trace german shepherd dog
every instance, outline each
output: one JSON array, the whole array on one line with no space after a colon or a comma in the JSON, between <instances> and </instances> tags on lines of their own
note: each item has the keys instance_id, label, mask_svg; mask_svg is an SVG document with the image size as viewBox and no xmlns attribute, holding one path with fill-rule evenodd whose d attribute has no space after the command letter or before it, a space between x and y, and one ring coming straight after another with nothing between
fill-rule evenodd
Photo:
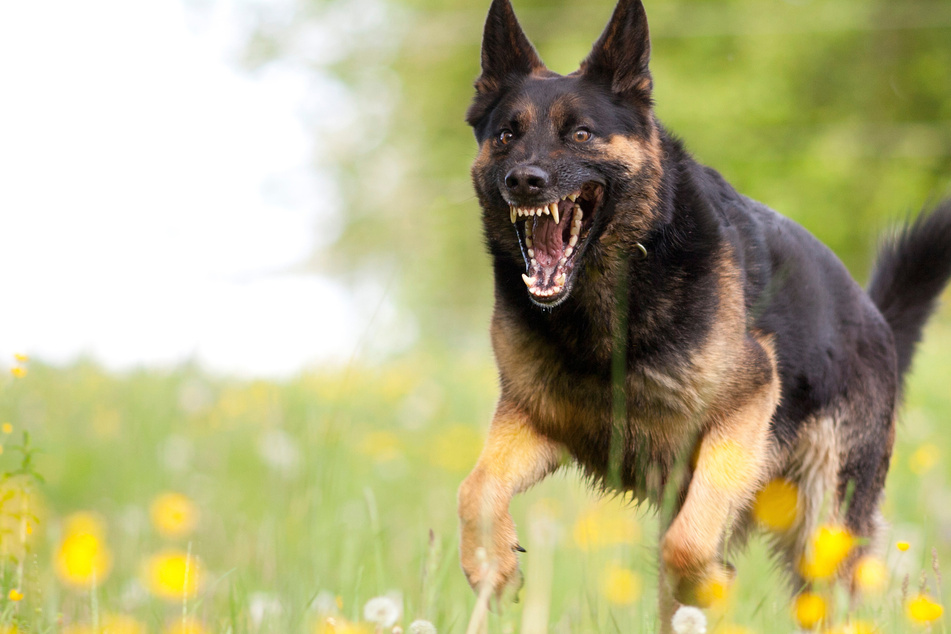
<instances>
[{"instance_id":1,"label":"german shepherd dog","mask_svg":"<svg viewBox=\"0 0 951 634\"><path fill-rule=\"evenodd\" d=\"M817 526L827 521L846 527L859 545L837 573L848 580L856 558L879 543L884 525L878 508L892 451L901 386L923 327L951 273L951 200L916 218L884 244L866 293L831 252L796 223L735 191L716 171L698 164L653 116L648 25L641 0L620 0L607 27L577 71L562 77L546 68L519 25L509 0L493 0L486 22L476 94L466 116L480 146L472 171L493 268L495 301L490 335L500 374L501 394L479 462L460 487L461 563L471 585L501 592L521 583L516 552L522 550L508 509L511 498L571 461L602 486L669 509L660 544L661 623L665 629L677 604L701 604L701 583L731 580L734 571L721 557L726 534L745 535L751 524L751 502L768 481L779 477L797 485L796 521L773 541L778 557L787 564L794 588L804 587L797 567Z\"/></svg>"}]
</instances>

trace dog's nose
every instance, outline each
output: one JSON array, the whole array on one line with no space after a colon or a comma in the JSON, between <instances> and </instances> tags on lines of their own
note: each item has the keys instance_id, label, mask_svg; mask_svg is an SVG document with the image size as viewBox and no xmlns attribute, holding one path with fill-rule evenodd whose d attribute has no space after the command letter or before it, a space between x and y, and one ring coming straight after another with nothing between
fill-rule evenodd
<instances>
[{"instance_id":1,"label":"dog's nose","mask_svg":"<svg viewBox=\"0 0 951 634\"><path fill-rule=\"evenodd\" d=\"M532 165L522 165L514 168L505 176L505 185L513 194L521 196L535 195L550 185L550 175L544 170L539 167Z\"/></svg>"}]
</instances>

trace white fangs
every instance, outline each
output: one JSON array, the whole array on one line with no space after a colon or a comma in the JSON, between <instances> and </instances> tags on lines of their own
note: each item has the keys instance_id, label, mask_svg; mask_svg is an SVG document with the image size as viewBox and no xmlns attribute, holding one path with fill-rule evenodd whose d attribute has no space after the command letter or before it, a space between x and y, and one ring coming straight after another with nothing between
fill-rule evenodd
<instances>
[{"instance_id":1,"label":"white fangs","mask_svg":"<svg viewBox=\"0 0 951 634\"><path fill-rule=\"evenodd\" d=\"M519 217L530 217L546 215L551 215L557 225L560 221L559 201L569 200L573 203L580 197L581 190L562 196L559 200L537 208L521 207L510 205L510 220L514 225ZM576 205L575 209L579 208Z\"/></svg>"}]
</instances>

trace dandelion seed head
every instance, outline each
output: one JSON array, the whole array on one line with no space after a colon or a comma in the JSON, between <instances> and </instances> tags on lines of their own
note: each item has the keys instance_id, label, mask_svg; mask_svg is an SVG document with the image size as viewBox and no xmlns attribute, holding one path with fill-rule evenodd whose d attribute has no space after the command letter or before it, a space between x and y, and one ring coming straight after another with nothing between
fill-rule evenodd
<instances>
[{"instance_id":1,"label":"dandelion seed head","mask_svg":"<svg viewBox=\"0 0 951 634\"><path fill-rule=\"evenodd\" d=\"M370 599L365 605L363 613L365 620L378 625L384 628L390 628L398 622L402 613L402 608L399 602L391 596L381 596Z\"/></svg>"},{"instance_id":2,"label":"dandelion seed head","mask_svg":"<svg viewBox=\"0 0 951 634\"><path fill-rule=\"evenodd\" d=\"M407 631L406 629L407 634L437 634L437 629L430 621L422 619L418 619L409 624Z\"/></svg>"},{"instance_id":3,"label":"dandelion seed head","mask_svg":"<svg viewBox=\"0 0 951 634\"><path fill-rule=\"evenodd\" d=\"M707 630L706 618L702 610L696 607L683 605L674 614L671 622L673 629L676 634L705 634Z\"/></svg>"}]
</instances>

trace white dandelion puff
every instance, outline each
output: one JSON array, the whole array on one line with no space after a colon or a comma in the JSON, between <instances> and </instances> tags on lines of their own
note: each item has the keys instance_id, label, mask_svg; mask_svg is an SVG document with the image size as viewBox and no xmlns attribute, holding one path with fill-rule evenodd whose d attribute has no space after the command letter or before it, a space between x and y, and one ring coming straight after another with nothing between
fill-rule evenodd
<instances>
[{"instance_id":1,"label":"white dandelion puff","mask_svg":"<svg viewBox=\"0 0 951 634\"><path fill-rule=\"evenodd\" d=\"M381 596L370 599L364 606L364 618L368 621L384 628L389 628L396 624L400 618L402 610L400 605L393 597L387 596Z\"/></svg>"},{"instance_id":2,"label":"white dandelion puff","mask_svg":"<svg viewBox=\"0 0 951 634\"><path fill-rule=\"evenodd\" d=\"M706 618L702 610L698 608L690 606L681 606L676 612L672 619L672 625L676 634L705 634L707 630Z\"/></svg>"},{"instance_id":3,"label":"white dandelion puff","mask_svg":"<svg viewBox=\"0 0 951 634\"><path fill-rule=\"evenodd\" d=\"M437 631L434 625L429 621L423 619L419 619L412 622L408 627L407 634L437 634Z\"/></svg>"}]
</instances>

